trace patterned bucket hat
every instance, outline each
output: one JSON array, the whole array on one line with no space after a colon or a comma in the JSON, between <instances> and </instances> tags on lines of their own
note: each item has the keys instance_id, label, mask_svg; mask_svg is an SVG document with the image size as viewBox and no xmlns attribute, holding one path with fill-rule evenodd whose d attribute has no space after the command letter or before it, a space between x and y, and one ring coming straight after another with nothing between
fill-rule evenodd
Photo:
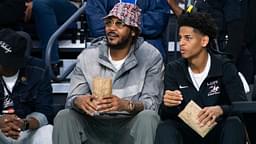
<instances>
[{"instance_id":1,"label":"patterned bucket hat","mask_svg":"<svg viewBox=\"0 0 256 144\"><path fill-rule=\"evenodd\" d=\"M113 16L123 21L126 25L136 27L139 29L140 29L140 25L141 23L140 19L141 13L141 9L135 4L120 2L122 3L117 3L109 13L108 15L103 18L105 19Z\"/></svg>"}]
</instances>

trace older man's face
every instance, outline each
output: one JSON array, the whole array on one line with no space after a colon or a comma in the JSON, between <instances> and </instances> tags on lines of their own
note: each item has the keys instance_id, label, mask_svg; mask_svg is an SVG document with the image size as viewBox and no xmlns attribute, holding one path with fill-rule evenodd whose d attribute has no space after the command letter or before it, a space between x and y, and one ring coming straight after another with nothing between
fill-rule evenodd
<instances>
[{"instance_id":1,"label":"older man's face","mask_svg":"<svg viewBox=\"0 0 256 144\"><path fill-rule=\"evenodd\" d=\"M119 19L114 17L110 17L110 18L105 19L105 29L106 33L107 43L110 48L117 49L121 49L126 48L127 45L131 44L132 39L133 37L131 28L126 25Z\"/></svg>"}]
</instances>

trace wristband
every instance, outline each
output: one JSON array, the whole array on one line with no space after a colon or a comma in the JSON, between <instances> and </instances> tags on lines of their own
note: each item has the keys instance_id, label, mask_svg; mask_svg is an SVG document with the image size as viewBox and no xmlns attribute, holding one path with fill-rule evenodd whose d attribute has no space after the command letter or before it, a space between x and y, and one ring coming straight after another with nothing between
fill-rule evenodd
<instances>
[{"instance_id":1,"label":"wristband","mask_svg":"<svg viewBox=\"0 0 256 144\"><path fill-rule=\"evenodd\" d=\"M129 106L128 109L129 107L129 112L133 112L135 108L135 104L131 101L129 101L128 106Z\"/></svg>"},{"instance_id":2,"label":"wristband","mask_svg":"<svg viewBox=\"0 0 256 144\"><path fill-rule=\"evenodd\" d=\"M27 119L23 119L23 124L21 130L24 131L29 129L29 123Z\"/></svg>"}]
</instances>

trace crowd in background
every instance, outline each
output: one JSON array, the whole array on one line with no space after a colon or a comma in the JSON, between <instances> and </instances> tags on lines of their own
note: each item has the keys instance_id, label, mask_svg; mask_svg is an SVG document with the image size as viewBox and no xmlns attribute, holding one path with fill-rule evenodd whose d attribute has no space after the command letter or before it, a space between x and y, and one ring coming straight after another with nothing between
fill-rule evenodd
<instances>
[{"instance_id":1,"label":"crowd in background","mask_svg":"<svg viewBox=\"0 0 256 144\"><path fill-rule=\"evenodd\" d=\"M107 23L102 19L106 17L119 0L89 0L85 1L75 0L1 0L0 5L0 29L10 28L16 31L23 31L25 24L32 23L36 31L35 32L40 42L40 47L42 50L42 56L41 58L44 62L46 47L49 39L54 32L80 7L83 2L87 3L84 12L88 27L88 37L95 38L99 41L102 41L105 36L107 36L105 27ZM216 43L211 43L211 46L219 53L227 56L227 57L245 77L249 84L253 84L256 71L256 27L255 29L256 19L254 6L256 6L255 1L251 0L196 0L192 2L193 7L192 11L197 12L205 12L209 14L213 17L217 25L217 34L216 39L212 40ZM168 62L168 42L166 39L164 34L167 29L168 22L181 17L187 10L179 5L180 4L187 6L187 1L165 0L137 0L137 4L141 11L141 26L134 25L139 29L134 31L135 33L135 37L140 36L144 38L144 40L153 45L160 53L165 64ZM59 64L61 63L60 59L58 42L56 41L53 46L51 56L51 65L56 74L59 74ZM52 121L51 115L48 117L47 112L43 112L43 119L47 115L47 122L41 124L42 122L41 118L35 122L37 127L45 125ZM175 17L175 18L169 19L170 9ZM43 63L39 65L47 71L48 70ZM21 115L22 118L26 117L29 113ZM16 122L17 120L13 118L9 118ZM46 78L50 78L47 74ZM176 41L180 41L181 37L180 38ZM45 81L50 83L50 80ZM172 32L176 34L178 32ZM49 90L52 88L46 88Z\"/></svg>"}]
</instances>

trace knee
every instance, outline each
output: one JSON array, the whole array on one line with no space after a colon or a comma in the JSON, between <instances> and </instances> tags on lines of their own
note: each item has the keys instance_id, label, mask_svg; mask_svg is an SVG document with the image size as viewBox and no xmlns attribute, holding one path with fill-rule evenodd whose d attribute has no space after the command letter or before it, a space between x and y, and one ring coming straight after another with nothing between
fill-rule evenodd
<instances>
[{"instance_id":1,"label":"knee","mask_svg":"<svg viewBox=\"0 0 256 144\"><path fill-rule=\"evenodd\" d=\"M160 119L157 113L153 111L148 110L144 110L139 113L133 118L133 122L135 122L135 127L140 127L145 130L146 128L149 131L155 131L157 127L157 126L159 123Z\"/></svg>"},{"instance_id":2,"label":"knee","mask_svg":"<svg viewBox=\"0 0 256 144\"><path fill-rule=\"evenodd\" d=\"M223 137L229 138L227 137L233 137L233 139L237 139L236 140L244 142L245 138L246 140L245 128L243 123L240 119L239 117L233 116L232 117L228 117L225 122L224 125L224 127L222 131Z\"/></svg>"},{"instance_id":3,"label":"knee","mask_svg":"<svg viewBox=\"0 0 256 144\"><path fill-rule=\"evenodd\" d=\"M52 0L33 0L33 7L36 3L37 6L38 4L45 5L49 5L51 1Z\"/></svg>"},{"instance_id":4,"label":"knee","mask_svg":"<svg viewBox=\"0 0 256 144\"><path fill-rule=\"evenodd\" d=\"M227 127L227 129L232 129L236 128L237 130L240 129L238 130L243 130L243 124L239 117L235 116L231 116L233 117L228 117L225 122L225 127Z\"/></svg>"},{"instance_id":5,"label":"knee","mask_svg":"<svg viewBox=\"0 0 256 144\"><path fill-rule=\"evenodd\" d=\"M172 137L177 135L179 133L176 125L174 122L175 121L169 120L167 120L162 122L158 125L157 130L157 134L160 135L164 135L162 136L168 135L168 137Z\"/></svg>"},{"instance_id":6,"label":"knee","mask_svg":"<svg viewBox=\"0 0 256 144\"><path fill-rule=\"evenodd\" d=\"M51 125L46 125L44 126L43 126L39 128L36 130L36 134L41 135L39 136L47 134L52 134L53 128L53 126Z\"/></svg>"},{"instance_id":7,"label":"knee","mask_svg":"<svg viewBox=\"0 0 256 144\"><path fill-rule=\"evenodd\" d=\"M51 144L52 138L53 126L51 125L46 125L44 126L43 126L37 129L33 135L31 141L31 143L36 143Z\"/></svg>"},{"instance_id":8,"label":"knee","mask_svg":"<svg viewBox=\"0 0 256 144\"><path fill-rule=\"evenodd\" d=\"M241 121L239 117L233 116L232 117L228 117L225 122L223 131L225 135L226 134L231 134L231 133L238 136L239 134L239 136L243 136L245 135L245 131L243 122Z\"/></svg>"},{"instance_id":9,"label":"knee","mask_svg":"<svg viewBox=\"0 0 256 144\"><path fill-rule=\"evenodd\" d=\"M55 117L54 120L54 124L59 122L62 121L62 122L65 121L69 121L74 118L74 116L76 112L74 110L68 109L64 109L60 111L59 111Z\"/></svg>"},{"instance_id":10,"label":"knee","mask_svg":"<svg viewBox=\"0 0 256 144\"><path fill-rule=\"evenodd\" d=\"M157 128L156 133L155 143L158 144L162 144L160 143L165 144L175 144L182 143L182 136L177 127L177 123L173 122L175 121L169 120L164 121L160 122L160 123Z\"/></svg>"},{"instance_id":11,"label":"knee","mask_svg":"<svg viewBox=\"0 0 256 144\"><path fill-rule=\"evenodd\" d=\"M139 113L138 113L136 117L137 117L137 119L143 123L156 123L158 124L160 120L160 118L158 114L154 111L148 110L144 110L142 111Z\"/></svg>"},{"instance_id":12,"label":"knee","mask_svg":"<svg viewBox=\"0 0 256 144\"><path fill-rule=\"evenodd\" d=\"M43 11L47 8L45 7L50 7L51 3L52 0L33 0L33 12L38 12L43 10Z\"/></svg>"}]
</instances>

